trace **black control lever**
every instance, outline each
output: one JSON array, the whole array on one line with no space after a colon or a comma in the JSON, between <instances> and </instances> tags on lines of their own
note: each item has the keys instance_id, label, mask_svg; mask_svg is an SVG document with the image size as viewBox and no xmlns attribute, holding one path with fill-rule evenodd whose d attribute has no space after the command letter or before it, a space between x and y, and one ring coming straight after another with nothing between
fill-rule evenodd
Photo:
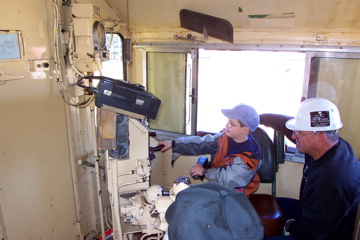
<instances>
[{"instance_id":1,"label":"black control lever","mask_svg":"<svg viewBox=\"0 0 360 240\"><path fill-rule=\"evenodd\" d=\"M149 154L150 160L152 160L156 157L154 153L154 152L159 151L165 146L162 144L161 145L154 147L149 147Z\"/></svg>"},{"instance_id":2,"label":"black control lever","mask_svg":"<svg viewBox=\"0 0 360 240\"><path fill-rule=\"evenodd\" d=\"M162 143L161 145L154 147L150 147L150 149L152 149L154 151L160 151L164 146Z\"/></svg>"}]
</instances>

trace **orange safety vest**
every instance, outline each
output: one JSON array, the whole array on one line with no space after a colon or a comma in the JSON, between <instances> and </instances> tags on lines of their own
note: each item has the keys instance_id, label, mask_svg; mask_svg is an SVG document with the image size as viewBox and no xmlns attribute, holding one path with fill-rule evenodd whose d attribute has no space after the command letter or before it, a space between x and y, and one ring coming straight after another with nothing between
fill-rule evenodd
<instances>
[{"instance_id":1,"label":"orange safety vest","mask_svg":"<svg viewBox=\"0 0 360 240\"><path fill-rule=\"evenodd\" d=\"M230 165L234 164L234 158L236 157L240 157L244 163L251 170L255 170L260 161L251 157L252 153L250 152L244 152L225 157L227 154L228 149L229 139L225 133L218 139L219 152L215 155L215 156L213 161L211 165L211 168L223 167L224 168ZM260 178L258 174L259 173L256 173L253 179L245 188L245 192L246 196L248 196L258 190L260 183Z\"/></svg>"}]
</instances>

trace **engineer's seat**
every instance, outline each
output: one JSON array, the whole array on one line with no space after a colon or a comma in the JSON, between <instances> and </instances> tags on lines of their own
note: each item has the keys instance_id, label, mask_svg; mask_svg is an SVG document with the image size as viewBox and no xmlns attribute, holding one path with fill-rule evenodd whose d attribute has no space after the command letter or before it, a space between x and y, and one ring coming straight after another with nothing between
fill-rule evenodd
<instances>
[{"instance_id":1,"label":"engineer's seat","mask_svg":"<svg viewBox=\"0 0 360 240\"><path fill-rule=\"evenodd\" d=\"M261 128L257 128L252 134L252 135L259 144L261 148L262 152L262 156L263 164L258 173L259 174L261 183L272 183L272 195L268 194L264 194L256 193L250 195L249 200L253 205L259 216L263 224L264 228L264 237L275 236L283 235L282 234L284 223L281 210L277 202L276 198L276 182L277 160L275 154L275 149L274 144L265 131Z\"/></svg>"}]
</instances>

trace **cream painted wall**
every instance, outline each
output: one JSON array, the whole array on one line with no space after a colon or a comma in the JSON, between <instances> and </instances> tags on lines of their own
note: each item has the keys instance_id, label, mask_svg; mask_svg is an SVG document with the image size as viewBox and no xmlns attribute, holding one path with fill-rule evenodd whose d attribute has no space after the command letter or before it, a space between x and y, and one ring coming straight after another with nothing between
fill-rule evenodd
<instances>
[{"instance_id":1,"label":"cream painted wall","mask_svg":"<svg viewBox=\"0 0 360 240\"><path fill-rule=\"evenodd\" d=\"M299 197L300 185L302 178L303 163L291 162L287 161L283 164L280 164L278 173L277 174L277 196L280 197L288 197L298 199Z\"/></svg>"},{"instance_id":2,"label":"cream painted wall","mask_svg":"<svg viewBox=\"0 0 360 240\"><path fill-rule=\"evenodd\" d=\"M76 234L74 226L76 219L69 155L64 103L59 94L56 83L51 71L48 71L44 74L34 74L29 71L28 63L35 59L47 59L53 69L51 52L52 46L52 25L53 11L51 1L39 0L30 0L10 1L2 2L3 6L0 10L1 29L8 30L20 30L23 36L24 48L24 59L17 61L0 61L0 67L5 75L22 75L25 79L10 81L0 85L0 153L0 202L3 216L2 217L5 231L4 235L11 239L75 239Z\"/></svg>"},{"instance_id":3,"label":"cream painted wall","mask_svg":"<svg viewBox=\"0 0 360 240\"><path fill-rule=\"evenodd\" d=\"M16 1L4 0L0 9L1 30L21 31L21 48L24 58L17 60L0 60L0 175L0 237L7 239L81 239L88 234L99 230L99 210L94 169L78 165L77 160L81 158L85 152L90 156L88 160L93 157L93 143L90 117L89 111L70 107L64 101L60 95L58 88L54 65L54 41L53 37L54 11L53 1L45 0L20 0ZM105 1L95 1L102 9L104 14L108 20L114 19L120 20ZM31 71L29 65L40 59L50 64L49 70L37 72ZM69 7L60 8L62 1L55 1L59 3L59 11L62 15L61 23L68 23L71 12ZM73 73L66 66L60 70L65 74L64 82L74 82ZM19 79L4 82L4 77L10 77L16 75ZM65 32L61 43L65 44L67 40ZM102 184L104 195L107 187ZM104 202L108 202L107 196L103 196Z\"/></svg>"}]
</instances>

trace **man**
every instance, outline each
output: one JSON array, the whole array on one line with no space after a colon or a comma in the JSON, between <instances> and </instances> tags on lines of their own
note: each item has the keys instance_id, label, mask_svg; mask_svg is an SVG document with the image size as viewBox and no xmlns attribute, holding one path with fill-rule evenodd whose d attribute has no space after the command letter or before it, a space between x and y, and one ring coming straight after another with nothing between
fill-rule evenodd
<instances>
[{"instance_id":1,"label":"man","mask_svg":"<svg viewBox=\"0 0 360 240\"><path fill-rule=\"evenodd\" d=\"M300 211L300 216L295 216L295 219L289 219L285 225L285 231L292 236L288 238L303 240L301 239L332 240L351 240L354 228L357 210L360 203L360 162L356 157L350 144L338 136L338 130L343 126L338 109L332 102L322 98L312 98L303 102L299 109L296 117L287 121L285 126L289 129L293 130L292 138L296 140L296 144L299 152L305 153L305 164L303 170L303 176L301 184L299 201ZM279 198L279 204L283 211L285 218L292 218L287 211L290 206L284 206L284 201Z\"/></svg>"},{"instance_id":2,"label":"man","mask_svg":"<svg viewBox=\"0 0 360 240\"><path fill-rule=\"evenodd\" d=\"M213 158L209 169L205 169L201 164L195 164L190 170L191 176L204 176L208 181L218 183L236 189L240 191L244 191L247 196L254 192L258 189L260 183L260 179L257 173L258 169L261 167L262 161L260 157L261 150L259 145L249 133L255 131L259 124L259 116L254 108L245 104L239 104L231 109L222 109L222 112L228 119L226 126L223 131L215 135L208 134L203 137L196 136L184 137L180 137L173 141L164 141L158 143L163 145L162 152L172 147L173 155L173 160L182 155L191 155L212 154Z\"/></svg>"}]
</instances>

